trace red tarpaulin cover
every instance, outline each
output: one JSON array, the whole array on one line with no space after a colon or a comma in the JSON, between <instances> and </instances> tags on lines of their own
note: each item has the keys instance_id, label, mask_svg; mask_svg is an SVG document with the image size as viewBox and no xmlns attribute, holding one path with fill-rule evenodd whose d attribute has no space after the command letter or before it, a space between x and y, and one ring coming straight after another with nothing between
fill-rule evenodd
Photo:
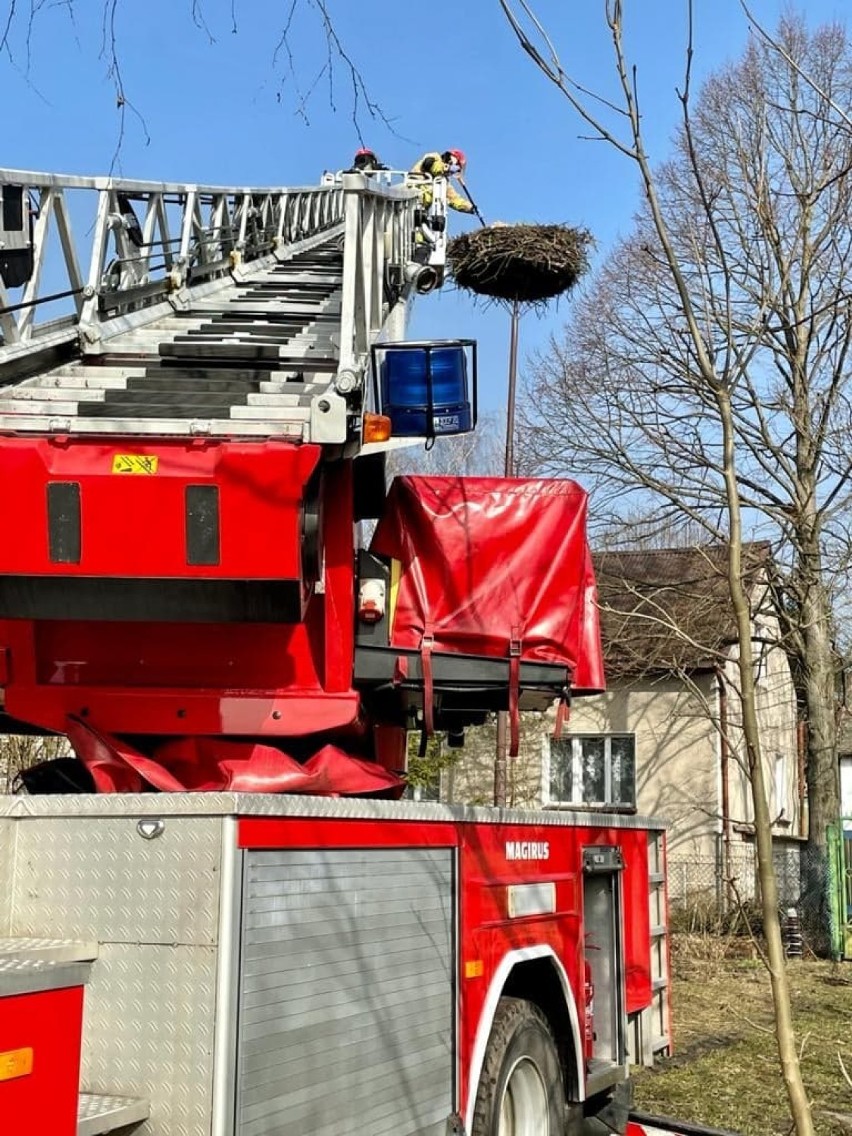
<instances>
[{"instance_id":1,"label":"red tarpaulin cover","mask_svg":"<svg viewBox=\"0 0 852 1136\"><path fill-rule=\"evenodd\" d=\"M100 732L78 719L68 719L67 733L76 754L91 774L97 792L136 793L156 789L167 792L184 791L222 791L307 794L328 796L376 794L399 797L405 789L405 782L378 764L352 757L333 745L326 745L303 764L272 746L251 742L235 742L212 738L182 738L160 745L150 758L125 742Z\"/></svg>"},{"instance_id":2,"label":"red tarpaulin cover","mask_svg":"<svg viewBox=\"0 0 852 1136\"><path fill-rule=\"evenodd\" d=\"M391 646L422 649L424 634L433 636L432 650L506 658L513 640L520 646L520 659L566 665L571 671L574 690L597 691L605 688L594 575L586 535L587 493L570 480L408 476L395 479L370 547L372 552L401 561L402 568L391 631Z\"/></svg>"}]
</instances>

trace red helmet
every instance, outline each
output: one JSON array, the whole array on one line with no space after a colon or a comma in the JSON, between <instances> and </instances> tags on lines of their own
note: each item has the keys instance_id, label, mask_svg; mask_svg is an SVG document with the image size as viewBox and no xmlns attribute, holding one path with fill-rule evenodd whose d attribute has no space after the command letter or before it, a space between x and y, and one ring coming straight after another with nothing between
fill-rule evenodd
<instances>
[{"instance_id":1,"label":"red helmet","mask_svg":"<svg viewBox=\"0 0 852 1136\"><path fill-rule=\"evenodd\" d=\"M375 152L369 148L363 147L357 150L353 160L353 170L356 172L372 172L377 169L381 168L378 158Z\"/></svg>"},{"instance_id":2,"label":"red helmet","mask_svg":"<svg viewBox=\"0 0 852 1136\"><path fill-rule=\"evenodd\" d=\"M456 149L447 150L447 152L458 166L460 170L464 170L466 166L466 157L463 151Z\"/></svg>"}]
</instances>

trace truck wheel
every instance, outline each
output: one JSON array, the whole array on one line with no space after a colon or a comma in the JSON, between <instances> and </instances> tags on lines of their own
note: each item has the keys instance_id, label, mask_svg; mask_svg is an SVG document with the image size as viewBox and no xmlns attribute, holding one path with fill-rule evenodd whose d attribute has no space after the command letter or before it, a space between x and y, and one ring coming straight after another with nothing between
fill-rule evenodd
<instances>
[{"instance_id":1,"label":"truck wheel","mask_svg":"<svg viewBox=\"0 0 852 1136\"><path fill-rule=\"evenodd\" d=\"M543 1013L533 1003L514 998L502 998L497 1007L479 1081L471 1136L561 1136L565 1129L565 1097L563 1077L556 1045L548 1023Z\"/></svg>"}]
</instances>

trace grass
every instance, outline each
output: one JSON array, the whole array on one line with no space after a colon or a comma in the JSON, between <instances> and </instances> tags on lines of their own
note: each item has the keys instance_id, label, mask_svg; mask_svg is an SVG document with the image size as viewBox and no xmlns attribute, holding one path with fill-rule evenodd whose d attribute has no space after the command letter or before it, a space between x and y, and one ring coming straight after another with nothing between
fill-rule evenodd
<instances>
[{"instance_id":1,"label":"grass","mask_svg":"<svg viewBox=\"0 0 852 1136\"><path fill-rule=\"evenodd\" d=\"M658 1062L654 1069L635 1071L636 1106L643 1111L732 1130L746 1136L784 1136L792 1130L772 1026L771 994L766 970L759 958L741 957L743 940L687 936L672 936L674 1055ZM805 1086L812 1103L817 1136L850 1136L852 1132L852 1089L842 1075L838 1053L852 1076L852 962L837 963L811 960L788 962L795 1026ZM831 1114L846 1114L847 1121Z\"/></svg>"}]
</instances>

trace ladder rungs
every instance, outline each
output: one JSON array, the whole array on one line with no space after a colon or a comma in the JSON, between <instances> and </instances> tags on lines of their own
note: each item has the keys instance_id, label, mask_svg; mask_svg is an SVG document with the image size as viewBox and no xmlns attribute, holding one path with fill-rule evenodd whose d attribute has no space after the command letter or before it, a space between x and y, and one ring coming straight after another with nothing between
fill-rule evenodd
<instances>
[{"instance_id":1,"label":"ladder rungs","mask_svg":"<svg viewBox=\"0 0 852 1136\"><path fill-rule=\"evenodd\" d=\"M66 395L64 399L53 401L48 398L44 399L6 399L0 398L0 415L18 416L45 415L76 416L78 412L78 400L70 401ZM92 391L87 393L87 399L91 402L95 402L98 392Z\"/></svg>"},{"instance_id":2,"label":"ladder rungs","mask_svg":"<svg viewBox=\"0 0 852 1136\"><path fill-rule=\"evenodd\" d=\"M274 345L255 344L195 342L176 342L159 344L159 355L164 358L203 359L220 359L224 361L253 361L280 360L279 347Z\"/></svg>"},{"instance_id":3,"label":"ladder rungs","mask_svg":"<svg viewBox=\"0 0 852 1136\"><path fill-rule=\"evenodd\" d=\"M236 406L232 408L231 417L232 421L242 421L246 420L264 422L295 420L304 420L309 410L309 404L301 404L297 401L290 405L274 406ZM302 417L298 413L299 409L303 411Z\"/></svg>"},{"instance_id":4,"label":"ladder rungs","mask_svg":"<svg viewBox=\"0 0 852 1136\"><path fill-rule=\"evenodd\" d=\"M92 434L124 437L131 436L178 437L283 437L296 441L303 441L309 415L306 407L304 419L299 421L253 420L245 421L229 418L206 418L200 415L193 418L178 419L152 418L96 418L68 415L5 415L0 410L0 429L14 432Z\"/></svg>"},{"instance_id":5,"label":"ladder rungs","mask_svg":"<svg viewBox=\"0 0 852 1136\"><path fill-rule=\"evenodd\" d=\"M12 404L20 404L25 408L24 412L32 412L32 403L49 403L53 405L60 403L75 404L79 400L100 401L104 399L107 389L90 386L83 388L32 387L15 388L11 398L4 398L0 394L0 403L13 413ZM117 390L125 389L123 384L108 389Z\"/></svg>"}]
</instances>

